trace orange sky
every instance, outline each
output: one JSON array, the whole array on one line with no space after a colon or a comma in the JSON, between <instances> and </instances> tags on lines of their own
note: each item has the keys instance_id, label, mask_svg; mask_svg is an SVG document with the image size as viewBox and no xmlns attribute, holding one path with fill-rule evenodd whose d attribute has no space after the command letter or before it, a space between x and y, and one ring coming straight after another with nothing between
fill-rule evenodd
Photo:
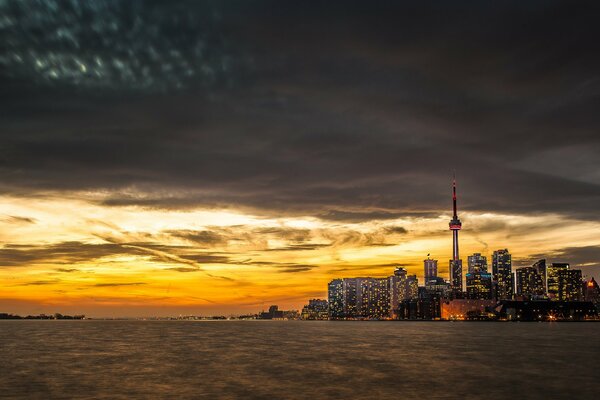
<instances>
[{"instance_id":1,"label":"orange sky","mask_svg":"<svg viewBox=\"0 0 600 400\"><path fill-rule=\"evenodd\" d=\"M309 298L326 297L326 282L337 277L364 276L385 276L391 274L395 265L401 265L422 277L422 261L428 253L439 260L440 274L446 278L451 246L451 235L447 228L450 213L442 213L437 217L387 219L356 223L331 222L309 216L253 215L250 211L209 209L167 210L134 207L108 207L99 204L105 193L52 194L36 198L4 197L0 199L0 239L3 244L0 269L0 312L29 313L83 313L90 316L137 316L189 314L200 315L253 313L277 303L282 308L299 309ZM553 249L599 245L600 223L567 220L557 215L522 216L487 213L462 213L463 228L460 238L462 259L474 252L482 252L490 257L493 250L507 247L513 255L515 267L526 265L528 257L546 253L550 261L560 261L560 255L552 254ZM593 272L583 267L585 276Z\"/></svg>"}]
</instances>

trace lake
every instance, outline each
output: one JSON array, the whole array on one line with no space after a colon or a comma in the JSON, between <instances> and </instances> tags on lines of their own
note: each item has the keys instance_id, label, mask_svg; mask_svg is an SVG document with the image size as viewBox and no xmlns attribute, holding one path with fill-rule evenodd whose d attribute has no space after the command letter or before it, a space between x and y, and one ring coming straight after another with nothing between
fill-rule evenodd
<instances>
[{"instance_id":1,"label":"lake","mask_svg":"<svg viewBox=\"0 0 600 400\"><path fill-rule=\"evenodd\" d=\"M40 321L0 321L0 398L45 399L81 398L102 399L156 398L161 399L447 399L560 399L597 398L600 379L600 323L407 322L307 321Z\"/></svg>"}]
</instances>

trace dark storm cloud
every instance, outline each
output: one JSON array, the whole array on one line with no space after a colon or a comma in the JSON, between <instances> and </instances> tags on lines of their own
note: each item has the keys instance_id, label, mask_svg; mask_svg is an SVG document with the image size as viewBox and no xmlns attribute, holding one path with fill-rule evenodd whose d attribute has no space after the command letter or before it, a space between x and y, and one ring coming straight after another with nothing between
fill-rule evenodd
<instances>
[{"instance_id":1,"label":"dark storm cloud","mask_svg":"<svg viewBox=\"0 0 600 400\"><path fill-rule=\"evenodd\" d=\"M456 168L461 209L523 213L555 212L574 217L598 220L600 199L600 141L599 128L600 66L596 2L435 2L428 5L388 2L365 6L364 2L178 2L8 2L4 2L0 31L6 50L0 59L1 126L0 175L5 191L26 196L50 190L102 189L111 192L103 204L171 208L231 206L278 214L313 215L329 220L354 222L408 215L433 215L449 207L449 179Z\"/></svg>"}]
</instances>

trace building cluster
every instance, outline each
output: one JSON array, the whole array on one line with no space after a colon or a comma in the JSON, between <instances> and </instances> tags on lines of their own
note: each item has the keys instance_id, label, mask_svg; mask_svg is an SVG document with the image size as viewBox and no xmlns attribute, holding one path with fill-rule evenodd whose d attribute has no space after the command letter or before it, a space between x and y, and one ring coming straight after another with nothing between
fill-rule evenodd
<instances>
[{"instance_id":1,"label":"building cluster","mask_svg":"<svg viewBox=\"0 0 600 400\"><path fill-rule=\"evenodd\" d=\"M486 256L478 252L467 257L467 270L463 277L463 262L459 255L458 231L463 227L457 213L456 182L453 186L453 216L449 225L453 237L452 258L449 262L449 279L445 280L438 275L438 260L428 257L424 261L424 283L420 286L417 276L400 267L395 269L393 275L383 278L362 277L333 279L328 286L328 319L480 319L533 320L580 320L597 318L600 305L600 291L595 280L584 281L581 270L571 268L568 263L547 263L544 258L530 265L513 270L511 253L506 248L493 251L490 267ZM308 304L306 315L315 316L310 311L315 305Z\"/></svg>"}]
</instances>

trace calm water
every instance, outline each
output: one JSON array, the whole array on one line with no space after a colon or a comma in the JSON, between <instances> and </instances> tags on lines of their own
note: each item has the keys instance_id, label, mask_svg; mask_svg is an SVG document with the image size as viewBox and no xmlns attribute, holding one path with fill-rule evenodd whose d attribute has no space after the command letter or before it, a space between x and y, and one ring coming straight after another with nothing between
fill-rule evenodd
<instances>
[{"instance_id":1,"label":"calm water","mask_svg":"<svg viewBox=\"0 0 600 400\"><path fill-rule=\"evenodd\" d=\"M597 398L600 381L600 323L476 323L244 321L197 322L187 321L0 321L0 397L29 399L76 398L128 399L133 398L266 399L446 399L558 399Z\"/></svg>"}]
</instances>

